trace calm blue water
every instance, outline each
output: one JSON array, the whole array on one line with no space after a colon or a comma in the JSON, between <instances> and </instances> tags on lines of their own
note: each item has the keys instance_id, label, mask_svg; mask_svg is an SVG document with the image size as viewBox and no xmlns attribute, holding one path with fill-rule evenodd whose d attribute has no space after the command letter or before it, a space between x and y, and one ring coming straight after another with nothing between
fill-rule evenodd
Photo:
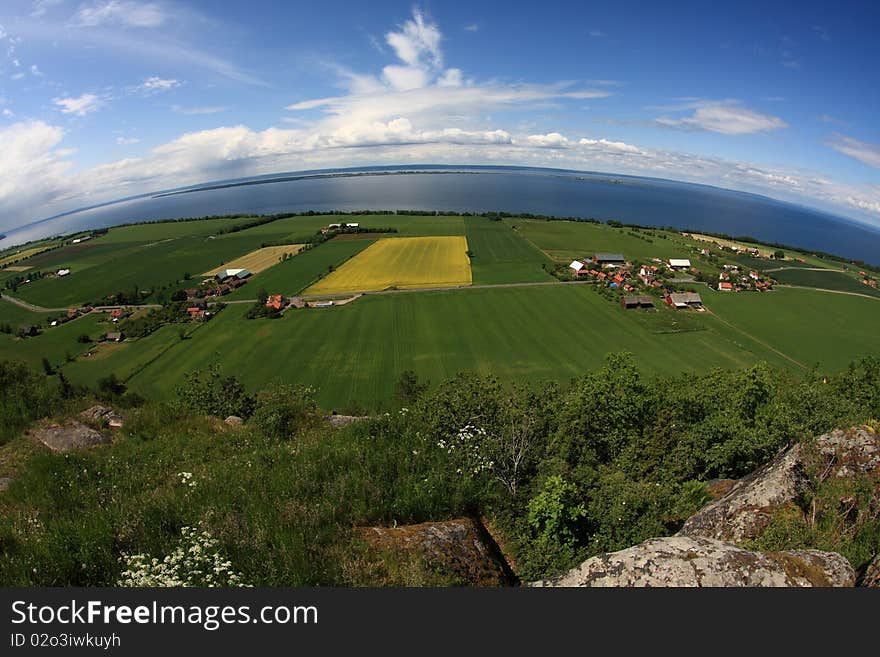
<instances>
[{"instance_id":1,"label":"calm blue water","mask_svg":"<svg viewBox=\"0 0 880 657\"><path fill-rule=\"evenodd\" d=\"M764 241L786 243L880 264L880 232L832 215L754 195L699 185L621 175L518 168L417 166L372 168L340 171L399 172L392 175L321 177L136 198L45 220L8 233L0 247L57 234L144 220L223 214L321 210L412 209L527 212L563 216L592 217L647 225L666 226L753 236ZM271 177L244 179L240 181L260 181ZM275 177L302 174L279 174Z\"/></svg>"}]
</instances>

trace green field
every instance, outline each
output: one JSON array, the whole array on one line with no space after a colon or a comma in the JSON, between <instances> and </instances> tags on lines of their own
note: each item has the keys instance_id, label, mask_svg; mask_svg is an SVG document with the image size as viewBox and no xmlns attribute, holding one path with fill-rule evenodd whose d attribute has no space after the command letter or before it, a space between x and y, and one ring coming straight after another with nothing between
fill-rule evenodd
<instances>
[{"instance_id":1,"label":"green field","mask_svg":"<svg viewBox=\"0 0 880 657\"><path fill-rule=\"evenodd\" d=\"M21 339L0 333L0 360L21 360L36 368L41 368L42 359L46 358L52 366L56 367L64 363L68 356L73 357L88 350L93 345L90 343L84 344L77 341L78 336L88 334L93 340L110 330L104 320L107 316L90 314L57 327L48 328L45 322L45 315L39 315L40 322L34 322L44 330L39 336Z\"/></svg>"},{"instance_id":2,"label":"green field","mask_svg":"<svg viewBox=\"0 0 880 657\"><path fill-rule=\"evenodd\" d=\"M776 279L779 283L807 287L857 293L873 296L880 297L880 290L864 285L852 275L840 271L828 270L820 270L793 268L787 268L776 271L767 274Z\"/></svg>"},{"instance_id":3,"label":"green field","mask_svg":"<svg viewBox=\"0 0 880 657\"><path fill-rule=\"evenodd\" d=\"M483 217L466 217L464 220L469 250L472 254L471 267L474 284L512 283L553 280L552 276L543 269L542 265L552 265L552 261L533 245L526 241L506 223L501 221L492 221Z\"/></svg>"},{"instance_id":4,"label":"green field","mask_svg":"<svg viewBox=\"0 0 880 657\"><path fill-rule=\"evenodd\" d=\"M343 407L353 399L370 408L382 406L391 398L400 371L413 368L422 378L436 383L464 369L490 372L510 381L566 380L601 364L606 352L628 350L636 354L641 367L650 374L705 370L714 367L735 367L762 360L781 365L791 365L777 354L721 324L708 314L692 316L705 330L674 333L653 330L592 291L590 286L556 286L543 287L491 288L364 297L345 307L290 311L280 320L243 320L245 308L231 306L186 341L175 346L130 381L134 390L167 398L186 373L218 359L223 370L240 376L248 385L259 386L276 377L317 386L320 400L328 408Z\"/></svg>"},{"instance_id":5,"label":"green field","mask_svg":"<svg viewBox=\"0 0 880 657\"><path fill-rule=\"evenodd\" d=\"M6 299L0 298L0 323L9 323L16 329L23 325L37 325L43 327L49 314L33 312L10 302Z\"/></svg>"},{"instance_id":6,"label":"green field","mask_svg":"<svg viewBox=\"0 0 880 657\"><path fill-rule=\"evenodd\" d=\"M297 255L260 273L249 280L248 284L236 290L223 300L231 300L254 299L260 289L265 289L268 293L289 295L298 293L327 273L330 266L338 267L370 245L374 240L360 240L342 241L332 240Z\"/></svg>"},{"instance_id":7,"label":"green field","mask_svg":"<svg viewBox=\"0 0 880 657\"><path fill-rule=\"evenodd\" d=\"M517 232L556 261L563 262L576 258L589 256L597 252L621 253L630 261L646 261L654 257L663 259L674 258L689 258L694 260L699 251L698 243L675 233L649 229L642 229L637 232L629 228L616 228L604 224L570 221L550 221L515 219L506 219L505 222L514 227Z\"/></svg>"},{"instance_id":8,"label":"green field","mask_svg":"<svg viewBox=\"0 0 880 657\"><path fill-rule=\"evenodd\" d=\"M811 290L793 289L778 289L771 293L703 294L703 299L707 306L721 318L748 334L783 353L807 367L817 364L826 370L839 370L856 358L869 355L880 356L880 300Z\"/></svg>"}]
</instances>

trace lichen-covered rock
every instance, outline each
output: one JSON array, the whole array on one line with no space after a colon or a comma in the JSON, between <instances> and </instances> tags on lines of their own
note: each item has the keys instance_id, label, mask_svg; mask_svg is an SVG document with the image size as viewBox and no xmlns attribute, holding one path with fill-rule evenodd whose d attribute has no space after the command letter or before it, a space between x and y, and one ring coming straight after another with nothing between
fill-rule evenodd
<instances>
[{"instance_id":1,"label":"lichen-covered rock","mask_svg":"<svg viewBox=\"0 0 880 657\"><path fill-rule=\"evenodd\" d=\"M369 416L359 416L339 415L336 414L325 417L328 422L335 430L346 426L352 423L369 419Z\"/></svg>"},{"instance_id":2,"label":"lichen-covered rock","mask_svg":"<svg viewBox=\"0 0 880 657\"><path fill-rule=\"evenodd\" d=\"M112 428L120 428L123 424L123 418L111 408L100 405L95 405L79 413L85 420L100 423L105 423Z\"/></svg>"},{"instance_id":3,"label":"lichen-covered rock","mask_svg":"<svg viewBox=\"0 0 880 657\"><path fill-rule=\"evenodd\" d=\"M244 421L241 417L233 415L229 415L231 416L226 417L224 421L226 425L233 426L240 426L244 424Z\"/></svg>"},{"instance_id":4,"label":"lichen-covered rock","mask_svg":"<svg viewBox=\"0 0 880 657\"><path fill-rule=\"evenodd\" d=\"M68 421L62 425L54 424L34 431L34 437L55 452L64 452L74 449L87 447L100 444L107 444L111 442L110 438L78 421Z\"/></svg>"},{"instance_id":5,"label":"lichen-covered rock","mask_svg":"<svg viewBox=\"0 0 880 657\"><path fill-rule=\"evenodd\" d=\"M452 520L394 527L370 527L362 530L364 538L375 547L380 549L401 550L423 560L439 573L452 576L464 583L477 586L500 586L512 584L515 578L484 529L477 521L469 518L461 518Z\"/></svg>"},{"instance_id":6,"label":"lichen-covered rock","mask_svg":"<svg viewBox=\"0 0 880 657\"><path fill-rule=\"evenodd\" d=\"M880 588L880 555L877 555L867 568L859 584L860 586L869 587Z\"/></svg>"},{"instance_id":7,"label":"lichen-covered rock","mask_svg":"<svg viewBox=\"0 0 880 657\"><path fill-rule=\"evenodd\" d=\"M880 473L880 437L867 427L856 427L846 430L835 430L818 438L813 446L795 445L762 467L735 483L725 495L710 503L687 520L678 535L705 537L737 542L756 537L766 528L776 510L795 501L810 489L811 483L806 473L806 461L813 449L819 459L819 467L823 477L844 477L868 473Z\"/></svg>"},{"instance_id":8,"label":"lichen-covered rock","mask_svg":"<svg viewBox=\"0 0 880 657\"><path fill-rule=\"evenodd\" d=\"M536 583L532 586L553 587L804 587L827 586L847 587L855 585L855 573L845 558L835 553L807 550L768 553L754 552L715 539L676 536L667 538L650 539L639 545L623 550L594 557L562 575Z\"/></svg>"}]
</instances>

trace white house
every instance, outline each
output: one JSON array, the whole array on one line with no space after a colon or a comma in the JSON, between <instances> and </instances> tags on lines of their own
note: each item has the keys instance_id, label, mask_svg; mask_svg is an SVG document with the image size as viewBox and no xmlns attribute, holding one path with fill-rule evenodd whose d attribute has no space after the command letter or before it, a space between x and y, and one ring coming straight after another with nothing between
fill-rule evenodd
<instances>
[{"instance_id":1,"label":"white house","mask_svg":"<svg viewBox=\"0 0 880 657\"><path fill-rule=\"evenodd\" d=\"M59 269L56 273L57 276L61 277L69 275L71 271L72 270L64 268L66 269Z\"/></svg>"},{"instance_id":2,"label":"white house","mask_svg":"<svg viewBox=\"0 0 880 657\"><path fill-rule=\"evenodd\" d=\"M573 260L569 266L576 274L585 268L585 264L582 262L577 260Z\"/></svg>"},{"instance_id":3,"label":"white house","mask_svg":"<svg viewBox=\"0 0 880 657\"><path fill-rule=\"evenodd\" d=\"M668 262L669 267L673 269L691 269L691 263L689 259L670 259Z\"/></svg>"}]
</instances>

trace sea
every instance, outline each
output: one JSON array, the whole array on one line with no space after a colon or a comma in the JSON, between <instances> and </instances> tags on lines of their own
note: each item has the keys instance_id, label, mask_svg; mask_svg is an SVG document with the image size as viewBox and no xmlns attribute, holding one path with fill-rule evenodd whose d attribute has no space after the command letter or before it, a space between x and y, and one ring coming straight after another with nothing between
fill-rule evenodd
<instances>
[{"instance_id":1,"label":"sea","mask_svg":"<svg viewBox=\"0 0 880 657\"><path fill-rule=\"evenodd\" d=\"M762 196L704 185L608 173L518 167L410 165L293 172L229 180L137 196L44 219L5 233L0 248L54 235L141 221L229 214L263 214L306 211L409 210L496 211L611 220L642 225L724 233L831 253L880 266L880 230L839 216Z\"/></svg>"}]
</instances>

